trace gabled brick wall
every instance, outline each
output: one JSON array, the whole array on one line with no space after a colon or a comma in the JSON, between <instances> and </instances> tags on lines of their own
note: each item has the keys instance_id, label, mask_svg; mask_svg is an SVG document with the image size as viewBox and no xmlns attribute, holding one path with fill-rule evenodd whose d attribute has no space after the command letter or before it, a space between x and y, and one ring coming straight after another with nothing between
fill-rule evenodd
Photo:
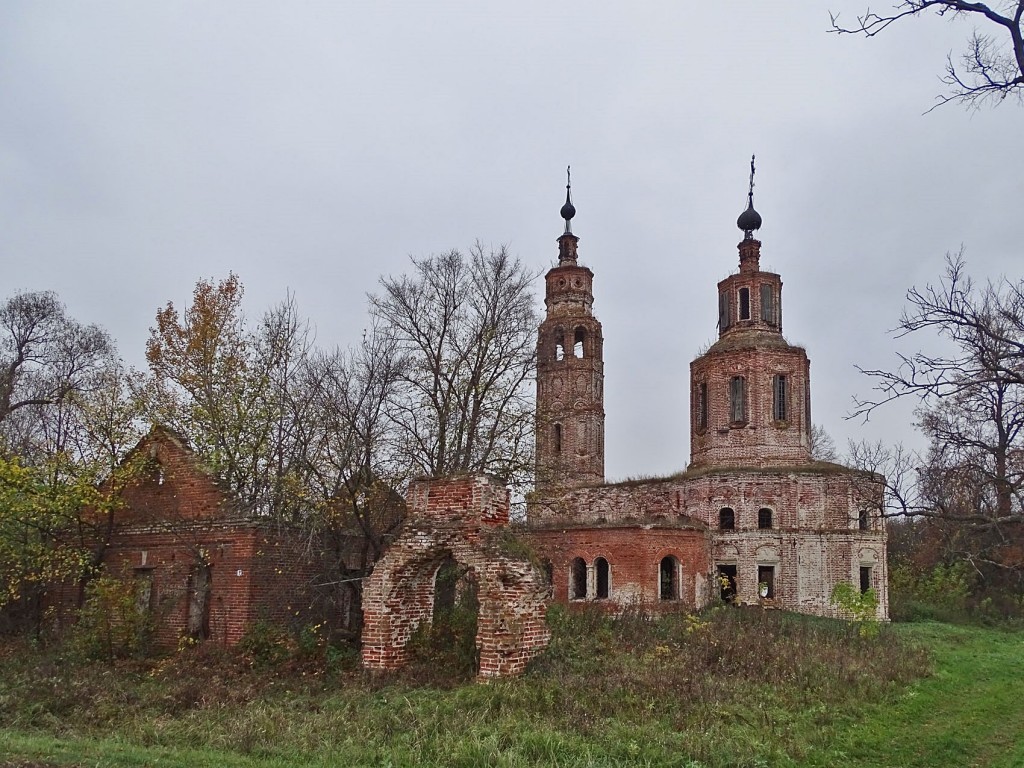
<instances>
[{"instance_id":1,"label":"gabled brick wall","mask_svg":"<svg viewBox=\"0 0 1024 768\"><path fill-rule=\"evenodd\" d=\"M338 615L322 598L321 586L337 578L316 546L310 546L298 531L239 516L231 503L180 438L163 428L154 428L140 443L129 460L137 460L141 471L119 494L122 504L115 512L114 525L102 555L104 573L137 583L140 591L148 594L155 627L154 645L170 649L198 625L207 640L232 646L260 620L291 629L319 621L338 622ZM77 587L52 588L49 603L66 611L75 605ZM191 595L205 582L208 587L204 616L195 616L190 628Z\"/></svg>"}]
</instances>

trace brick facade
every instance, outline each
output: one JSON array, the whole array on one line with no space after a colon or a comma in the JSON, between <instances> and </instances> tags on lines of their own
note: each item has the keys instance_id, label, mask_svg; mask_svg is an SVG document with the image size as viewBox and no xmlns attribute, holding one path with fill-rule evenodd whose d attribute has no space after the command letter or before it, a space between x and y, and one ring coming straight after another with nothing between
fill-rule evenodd
<instances>
[{"instance_id":1,"label":"brick facade","mask_svg":"<svg viewBox=\"0 0 1024 768\"><path fill-rule=\"evenodd\" d=\"M547 316L538 331L537 382L538 422L536 433L536 488L541 494L550 489L604 482L603 337L601 324L593 315L593 272L577 263L577 237L571 233L567 220L566 232L559 239L559 264L545 275Z\"/></svg>"},{"instance_id":2,"label":"brick facade","mask_svg":"<svg viewBox=\"0 0 1024 768\"><path fill-rule=\"evenodd\" d=\"M180 437L157 426L135 448L130 459L138 461L139 472L119 495L122 503L114 513L113 526L101 554L104 573L136 583L141 607L150 611L154 620L154 646L172 649L184 635L232 646L259 620L290 629L326 619L337 623L339 612L322 586L332 580L332 571L315 546L311 549L297 531L242 517ZM73 606L77 601L77 587L53 588L48 601L55 606Z\"/></svg>"},{"instance_id":3,"label":"brick facade","mask_svg":"<svg viewBox=\"0 0 1024 768\"><path fill-rule=\"evenodd\" d=\"M842 581L874 590L879 597L878 618L888 617L885 526L880 514L881 480L836 464L811 459L810 363L804 349L789 344L782 335L782 281L780 275L759 270L761 242L752 237L761 222L752 205L738 223L746 233L739 245L739 270L718 283L718 341L691 363L690 404L691 461L686 471L666 479L607 485L591 471L573 475L571 463L556 464L549 441L554 419L564 419L565 402L555 384L578 361L553 358L550 328L593 327L592 294L561 301L557 281L584 268L577 265L574 238L569 261L560 238L560 265L548 273L548 315L541 327L538 349L538 477L547 472L527 510L532 540L549 563L554 599L569 603L592 601L614 610L640 603L653 610L676 604L698 609L720 596L743 603L757 603L819 615L837 615L829 599L833 588ZM600 360L583 392L601 392L604 363ZM603 449L603 434L587 433L588 450ZM575 294L591 288L593 275L588 269Z\"/></svg>"},{"instance_id":4,"label":"brick facade","mask_svg":"<svg viewBox=\"0 0 1024 768\"><path fill-rule=\"evenodd\" d=\"M369 670L393 670L407 663L407 644L414 630L432 619L437 571L450 558L469 569L477 582L479 605L476 646L479 650L479 676L484 679L516 675L523 671L528 661L546 646L550 637L546 619L547 579L530 560L504 550L502 532L507 533L509 505L507 488L491 478L479 474L413 482L408 497L410 516L402 533L375 567L363 590L364 613L362 663Z\"/></svg>"}]
</instances>

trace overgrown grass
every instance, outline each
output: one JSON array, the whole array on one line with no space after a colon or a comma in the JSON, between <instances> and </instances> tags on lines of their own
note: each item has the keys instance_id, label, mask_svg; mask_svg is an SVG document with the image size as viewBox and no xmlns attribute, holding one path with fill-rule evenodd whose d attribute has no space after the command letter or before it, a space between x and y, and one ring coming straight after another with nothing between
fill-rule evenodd
<instances>
[{"instance_id":1,"label":"overgrown grass","mask_svg":"<svg viewBox=\"0 0 1024 768\"><path fill-rule=\"evenodd\" d=\"M243 656L195 648L157 662L118 661L115 665L71 664L56 655L9 648L0 663L0 753L50 764L128 765L563 766L637 765L660 766L923 765L1019 765L1005 755L1021 756L1024 698L1014 693L1024 685L1024 652L1019 635L930 624L885 628L878 639L863 638L844 623L779 613L727 608L696 617L679 614L652 621L639 614L613 620L598 613L552 610L553 640L550 649L518 680L444 688L415 675L371 676L356 668L352 658L252 666ZM955 739L942 729L946 719L955 727Z\"/></svg>"}]
</instances>

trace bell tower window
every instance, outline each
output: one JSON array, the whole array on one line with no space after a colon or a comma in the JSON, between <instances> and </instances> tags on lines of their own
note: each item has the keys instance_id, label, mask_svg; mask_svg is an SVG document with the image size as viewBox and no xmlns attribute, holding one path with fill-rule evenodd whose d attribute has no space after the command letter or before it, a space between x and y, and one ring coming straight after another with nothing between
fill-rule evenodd
<instances>
[{"instance_id":1,"label":"bell tower window","mask_svg":"<svg viewBox=\"0 0 1024 768\"><path fill-rule=\"evenodd\" d=\"M740 376L733 376L730 381L730 419L733 424L741 424L747 422L746 413L746 381L744 377Z\"/></svg>"},{"instance_id":2,"label":"bell tower window","mask_svg":"<svg viewBox=\"0 0 1024 768\"><path fill-rule=\"evenodd\" d=\"M731 310L728 291L721 291L719 295L719 327L722 332L727 329L732 325Z\"/></svg>"},{"instance_id":3,"label":"bell tower window","mask_svg":"<svg viewBox=\"0 0 1024 768\"><path fill-rule=\"evenodd\" d=\"M786 374L778 374L773 377L773 419L778 422L786 421L788 417L787 401L788 395L788 380Z\"/></svg>"},{"instance_id":4,"label":"bell tower window","mask_svg":"<svg viewBox=\"0 0 1024 768\"><path fill-rule=\"evenodd\" d=\"M750 320L750 290L747 286L739 289L739 320Z\"/></svg>"},{"instance_id":5,"label":"bell tower window","mask_svg":"<svg viewBox=\"0 0 1024 768\"><path fill-rule=\"evenodd\" d=\"M777 314L776 309L775 293L772 285L766 283L760 286L761 320L771 326L778 326Z\"/></svg>"},{"instance_id":6,"label":"bell tower window","mask_svg":"<svg viewBox=\"0 0 1024 768\"><path fill-rule=\"evenodd\" d=\"M706 382L700 382L697 387L696 398L696 425L698 432L702 432L706 430L708 426L709 415L708 410L708 386Z\"/></svg>"},{"instance_id":7,"label":"bell tower window","mask_svg":"<svg viewBox=\"0 0 1024 768\"><path fill-rule=\"evenodd\" d=\"M574 344L573 353L576 358L584 359L585 353L585 337L586 333L584 328L580 327L575 329L574 340Z\"/></svg>"}]
</instances>

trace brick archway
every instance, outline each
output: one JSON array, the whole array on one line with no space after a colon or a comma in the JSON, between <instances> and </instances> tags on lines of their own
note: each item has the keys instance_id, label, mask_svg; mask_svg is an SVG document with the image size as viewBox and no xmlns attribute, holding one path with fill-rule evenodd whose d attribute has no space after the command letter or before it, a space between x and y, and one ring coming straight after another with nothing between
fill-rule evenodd
<instances>
[{"instance_id":1,"label":"brick archway","mask_svg":"<svg viewBox=\"0 0 1024 768\"><path fill-rule=\"evenodd\" d=\"M504 546L508 516L508 493L506 488L487 476L462 476L454 478L417 481L410 490L411 519L401 535L378 562L364 588L363 666L372 669L397 669L407 662L409 637L422 623L432 621L437 569L448 556L471 571L477 580L479 605L476 644L480 654L479 677L488 679L521 673L527 662L545 647L551 635L545 622L548 585L544 577L530 560L507 553Z\"/></svg>"}]
</instances>

